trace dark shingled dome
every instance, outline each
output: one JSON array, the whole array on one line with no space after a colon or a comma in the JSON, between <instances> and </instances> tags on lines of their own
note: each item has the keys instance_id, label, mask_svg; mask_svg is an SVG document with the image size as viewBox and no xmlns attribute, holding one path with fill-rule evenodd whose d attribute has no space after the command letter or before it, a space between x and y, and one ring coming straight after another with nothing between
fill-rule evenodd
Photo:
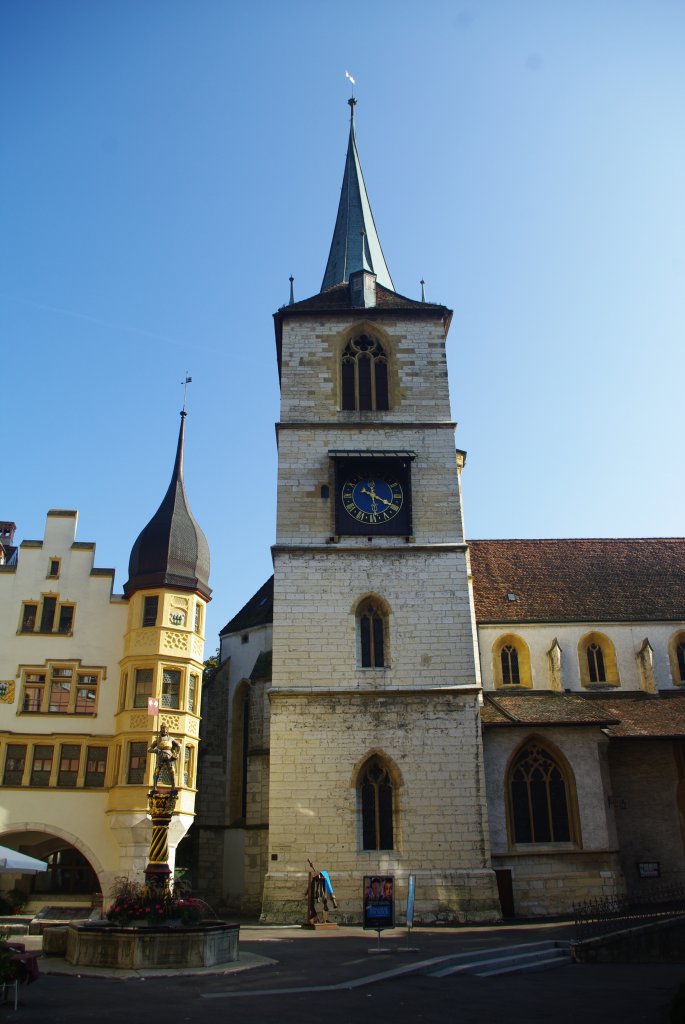
<instances>
[{"instance_id":1,"label":"dark shingled dome","mask_svg":"<svg viewBox=\"0 0 685 1024\"><path fill-rule=\"evenodd\" d=\"M156 513L142 531L133 546L129 563L129 578L124 587L124 594L129 597L140 589L154 587L169 587L196 591L209 599L211 592L208 583L210 564L209 547L204 534L190 511L183 484L183 452L185 412L182 412L175 464L170 484L163 500Z\"/></svg>"}]
</instances>

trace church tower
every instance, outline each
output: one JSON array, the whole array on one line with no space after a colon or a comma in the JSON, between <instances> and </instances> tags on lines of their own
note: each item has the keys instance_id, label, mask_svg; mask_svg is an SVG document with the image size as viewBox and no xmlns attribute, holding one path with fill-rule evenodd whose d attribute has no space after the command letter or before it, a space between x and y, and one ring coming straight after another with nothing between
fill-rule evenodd
<instances>
[{"instance_id":1,"label":"church tower","mask_svg":"<svg viewBox=\"0 0 685 1024\"><path fill-rule=\"evenodd\" d=\"M490 862L479 712L480 686L452 419L449 402L445 346L452 313L442 305L408 299L394 289L374 222L358 158L352 98L350 131L340 203L321 293L283 307L274 315L281 397L278 437L278 512L274 561L273 658L270 715L267 872L263 891L263 917L272 921L301 921L308 860L331 873L342 910L359 920L363 875L395 875L398 909L402 909L409 874L416 875L416 919L426 922L492 920L500 915L495 880Z\"/></svg>"}]
</instances>

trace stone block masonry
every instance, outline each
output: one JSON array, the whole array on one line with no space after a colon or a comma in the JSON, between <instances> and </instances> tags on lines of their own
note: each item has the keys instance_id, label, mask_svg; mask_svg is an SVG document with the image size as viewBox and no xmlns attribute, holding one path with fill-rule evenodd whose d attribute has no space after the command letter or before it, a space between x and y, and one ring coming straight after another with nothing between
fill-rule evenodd
<instances>
[{"instance_id":1,"label":"stone block masonry","mask_svg":"<svg viewBox=\"0 0 685 1024\"><path fill-rule=\"evenodd\" d=\"M500 915L494 875L490 868L476 687L470 692L444 689L364 693L348 691L321 693L272 690L269 835L269 870L264 887L263 918L272 921L297 921L303 918L308 859L332 873L345 920L358 920L361 913L360 892L364 874L384 873L406 878L410 872L422 872L421 915L424 921L494 920ZM391 773L393 792L393 850L363 850L359 780L369 756L379 755Z\"/></svg>"}]
</instances>

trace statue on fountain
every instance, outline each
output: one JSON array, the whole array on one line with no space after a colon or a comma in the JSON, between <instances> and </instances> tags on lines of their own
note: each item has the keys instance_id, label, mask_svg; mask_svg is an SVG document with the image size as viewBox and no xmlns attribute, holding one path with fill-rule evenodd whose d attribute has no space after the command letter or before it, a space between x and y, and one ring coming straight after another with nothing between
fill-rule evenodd
<instances>
[{"instance_id":1,"label":"statue on fountain","mask_svg":"<svg viewBox=\"0 0 685 1024\"><path fill-rule=\"evenodd\" d=\"M170 735L167 723L161 723L159 734L148 751L156 755L156 764L153 776L153 791L157 791L160 774L166 768L171 778L171 789L176 790L176 763L179 757L181 747L178 741Z\"/></svg>"}]
</instances>

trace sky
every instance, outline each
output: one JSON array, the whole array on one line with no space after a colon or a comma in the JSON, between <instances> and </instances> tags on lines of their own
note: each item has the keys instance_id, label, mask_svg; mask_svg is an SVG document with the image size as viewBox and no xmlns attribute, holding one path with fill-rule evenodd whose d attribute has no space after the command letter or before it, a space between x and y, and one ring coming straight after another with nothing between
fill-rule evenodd
<instances>
[{"instance_id":1,"label":"sky","mask_svg":"<svg viewBox=\"0 0 685 1024\"><path fill-rule=\"evenodd\" d=\"M347 146L349 70L355 78L357 142L379 236L397 291L417 299L424 277L427 299L455 310L447 348L456 445L469 453L462 483L468 537L683 536L685 477L682 469L685 306L685 5L679 0L444 0L363 2L184 0L1 0L0 5L0 333L3 455L0 518L17 522L17 539L41 538L48 508L79 509L78 540L97 542L96 565L116 568L115 592L122 592L132 544L163 498L172 469L186 370L189 375L185 478L191 509L210 541L214 597L207 617L208 654L220 629L270 574L275 525L278 388L272 315L287 299L291 273L297 300L319 292L334 226Z\"/></svg>"}]
</instances>

